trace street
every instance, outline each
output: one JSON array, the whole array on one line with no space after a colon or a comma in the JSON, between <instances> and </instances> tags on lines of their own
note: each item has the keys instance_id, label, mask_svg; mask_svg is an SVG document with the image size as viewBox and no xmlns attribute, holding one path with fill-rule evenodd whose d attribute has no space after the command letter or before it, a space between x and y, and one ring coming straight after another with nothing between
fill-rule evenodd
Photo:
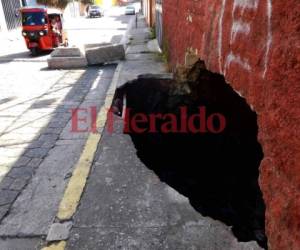
<instances>
[{"instance_id":1,"label":"street","mask_svg":"<svg viewBox=\"0 0 300 250\"><path fill-rule=\"evenodd\" d=\"M1 77L0 94L0 112L1 118L0 131L1 135L0 140L1 149L0 160L1 167L0 174L0 179L8 171L10 167L4 165L13 163L33 139L37 138L37 134L49 121L51 115L69 92L72 87L72 82L67 76L70 72L63 70L48 71L46 61L49 54L32 57L25 47L22 37L18 42L17 47L17 52L13 50L5 51L5 55L0 56L0 73ZM116 43L120 42L126 30L130 17L122 15L123 9L116 8L104 17L95 19L80 18L76 19L68 20L66 24L70 40L70 44L79 46L85 44L92 43L111 42ZM70 85L62 87L58 85L67 77ZM75 72L73 79L77 79L83 74L83 70L81 73ZM10 160L8 163L6 157L9 155Z\"/></svg>"},{"instance_id":2,"label":"street","mask_svg":"<svg viewBox=\"0 0 300 250\"><path fill-rule=\"evenodd\" d=\"M29 54L21 35L0 51L0 116L1 120L0 127L0 218L1 222L0 229L0 249L38 249L41 235L47 235L49 227L55 217L63 193L74 166L80 155L89 132L81 133L71 133L71 111L77 108L95 108L99 110L103 104L106 92L112 80L116 65L109 65L76 70L48 70L46 61L49 56L49 52L34 58ZM104 17L100 18L90 19L84 17L66 20L66 26L69 36L70 45L82 46L82 44L107 42L120 43L126 31L132 16L124 16L124 9L115 7L106 12ZM24 239L16 239L24 236Z\"/></svg>"},{"instance_id":3,"label":"street","mask_svg":"<svg viewBox=\"0 0 300 250\"><path fill-rule=\"evenodd\" d=\"M98 18L88 18L84 16L76 18L69 18L64 20L64 27L67 32L69 41L69 46L81 46L85 44L110 42L115 43L121 42L123 36L126 31L129 20L133 17L124 15L124 7L115 7L105 11L104 17ZM21 35L21 30L16 30L13 35L13 41L6 42L0 49L0 62L8 62L12 61L17 62L44 62L48 58L50 53L44 53L35 58L31 56L27 49L23 38Z\"/></svg>"}]
</instances>

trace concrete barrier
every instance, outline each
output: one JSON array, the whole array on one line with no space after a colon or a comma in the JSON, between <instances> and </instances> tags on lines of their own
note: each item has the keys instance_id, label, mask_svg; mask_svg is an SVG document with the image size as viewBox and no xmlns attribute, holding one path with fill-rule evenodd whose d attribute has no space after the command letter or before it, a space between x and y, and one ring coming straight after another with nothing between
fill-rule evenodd
<instances>
[{"instance_id":1,"label":"concrete barrier","mask_svg":"<svg viewBox=\"0 0 300 250\"><path fill-rule=\"evenodd\" d=\"M89 65L93 65L102 64L107 62L111 62L119 60L123 60L125 57L125 50L123 45L119 44L111 44L105 45L101 44L103 45L92 47L94 46L86 47L85 52L87 60Z\"/></svg>"},{"instance_id":2,"label":"concrete barrier","mask_svg":"<svg viewBox=\"0 0 300 250\"><path fill-rule=\"evenodd\" d=\"M87 49L100 47L110 45L114 45L111 43L92 43L90 44L84 44L84 51L88 50Z\"/></svg>"},{"instance_id":3,"label":"concrete barrier","mask_svg":"<svg viewBox=\"0 0 300 250\"><path fill-rule=\"evenodd\" d=\"M80 57L82 54L79 48L75 47L64 47L60 48L56 48L51 54L51 57Z\"/></svg>"},{"instance_id":4,"label":"concrete barrier","mask_svg":"<svg viewBox=\"0 0 300 250\"><path fill-rule=\"evenodd\" d=\"M48 67L51 69L66 69L79 68L86 67L87 65L87 61L85 57L83 56L79 57L57 57L49 58L48 61Z\"/></svg>"},{"instance_id":5,"label":"concrete barrier","mask_svg":"<svg viewBox=\"0 0 300 250\"><path fill-rule=\"evenodd\" d=\"M54 50L51 54L49 59L47 60L48 64L49 69L65 69L80 68L85 67L87 66L87 62L86 58L80 50L79 48L74 47L72 48L58 48Z\"/></svg>"},{"instance_id":6,"label":"concrete barrier","mask_svg":"<svg viewBox=\"0 0 300 250\"><path fill-rule=\"evenodd\" d=\"M76 47L67 48L63 47L61 48L57 48L51 53L50 58L46 61L48 61L48 67L51 69L65 69L78 68L85 67L89 65L97 65L115 61L125 59L125 50L123 44L99 43L97 44L88 44L84 45L83 49L86 54L82 53L80 49Z\"/></svg>"}]
</instances>

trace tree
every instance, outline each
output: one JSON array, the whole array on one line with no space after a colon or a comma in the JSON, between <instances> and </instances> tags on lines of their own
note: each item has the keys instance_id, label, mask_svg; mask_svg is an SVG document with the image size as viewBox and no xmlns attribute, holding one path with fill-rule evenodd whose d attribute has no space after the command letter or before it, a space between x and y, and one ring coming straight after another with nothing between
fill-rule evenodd
<instances>
[{"instance_id":1,"label":"tree","mask_svg":"<svg viewBox=\"0 0 300 250\"><path fill-rule=\"evenodd\" d=\"M40 4L49 6L59 8L64 9L70 1L71 0L37 0L37 3Z\"/></svg>"},{"instance_id":2,"label":"tree","mask_svg":"<svg viewBox=\"0 0 300 250\"><path fill-rule=\"evenodd\" d=\"M45 5L58 8L63 9L67 6L68 3L72 1L73 0L37 0L37 3L44 5ZM92 4L95 2L92 0L81 0L79 1L83 3L84 4ZM75 0L77 1L79 0Z\"/></svg>"},{"instance_id":3,"label":"tree","mask_svg":"<svg viewBox=\"0 0 300 250\"><path fill-rule=\"evenodd\" d=\"M84 4L94 4L94 0L79 0Z\"/></svg>"}]
</instances>

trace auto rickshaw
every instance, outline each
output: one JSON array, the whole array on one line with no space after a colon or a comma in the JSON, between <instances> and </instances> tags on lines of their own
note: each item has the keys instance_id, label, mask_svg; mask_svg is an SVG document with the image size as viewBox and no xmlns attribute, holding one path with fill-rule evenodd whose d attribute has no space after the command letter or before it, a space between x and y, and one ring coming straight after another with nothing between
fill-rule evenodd
<instances>
[{"instance_id":1,"label":"auto rickshaw","mask_svg":"<svg viewBox=\"0 0 300 250\"><path fill-rule=\"evenodd\" d=\"M29 8L31 7L25 7L20 10L22 15L22 34L25 40L28 49L31 51L32 55L36 55L39 51L52 50L56 47L63 45L68 47L68 41L66 33L63 29L63 17L62 13L58 10L54 9L43 8L37 7Z\"/></svg>"}]
</instances>

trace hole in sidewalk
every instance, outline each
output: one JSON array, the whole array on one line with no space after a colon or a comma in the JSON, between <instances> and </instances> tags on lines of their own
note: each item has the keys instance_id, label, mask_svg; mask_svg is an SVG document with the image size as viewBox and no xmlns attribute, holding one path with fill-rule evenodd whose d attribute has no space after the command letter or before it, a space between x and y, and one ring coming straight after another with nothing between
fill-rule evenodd
<instances>
[{"instance_id":1,"label":"hole in sidewalk","mask_svg":"<svg viewBox=\"0 0 300 250\"><path fill-rule=\"evenodd\" d=\"M190 71L184 83L180 84L170 79L160 79L156 77L142 77L126 84L117 90L113 106L114 110L120 113L122 109L124 95L126 95L126 122L125 129L130 135L136 147L138 156L146 166L154 171L162 181L166 183L188 198L192 206L203 215L219 220L232 227L232 231L239 241L245 242L255 240L261 246L267 249L267 239L265 235L265 207L258 181L260 163L263 157L262 147L257 140L258 129L256 113L250 108L245 99L239 96L225 81L223 76L207 71L203 63L199 60ZM183 126L180 122L183 116L182 107L186 107L188 119L194 114L200 114L199 107L205 107L207 123L210 115L216 113L223 115L227 121L224 131L217 133L207 132L195 133L191 131L179 132L174 130ZM171 113L177 117L177 128L172 122ZM194 122L194 127L201 128L201 118ZM209 126L220 127L221 123L215 120ZM151 114L157 115L154 126L151 122ZM163 119L158 118L166 114L170 114ZM138 121L133 127L132 120ZM173 132L166 133L172 128ZM191 91L182 91L187 88Z\"/></svg>"}]
</instances>

